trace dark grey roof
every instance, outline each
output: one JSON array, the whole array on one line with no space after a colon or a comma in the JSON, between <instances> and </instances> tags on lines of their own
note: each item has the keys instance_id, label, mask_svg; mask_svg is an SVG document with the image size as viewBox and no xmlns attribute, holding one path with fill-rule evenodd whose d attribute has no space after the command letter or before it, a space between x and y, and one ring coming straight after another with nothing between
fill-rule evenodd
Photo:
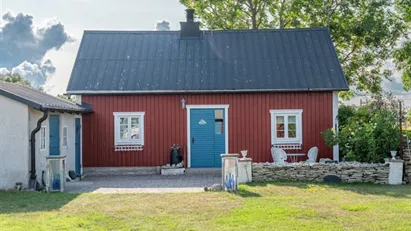
<instances>
[{"instance_id":1,"label":"dark grey roof","mask_svg":"<svg viewBox=\"0 0 411 231\"><path fill-rule=\"evenodd\" d=\"M54 111L68 112L81 113L90 112L92 108L87 107L83 107L53 96L32 88L16 84L0 81L0 95L4 96L22 103L27 105L35 109L40 110L44 110L46 109Z\"/></svg>"},{"instance_id":2,"label":"dark grey roof","mask_svg":"<svg viewBox=\"0 0 411 231\"><path fill-rule=\"evenodd\" d=\"M141 93L148 92L152 93L181 92L223 92L294 91L317 91L348 90L348 85L332 43L328 29L324 28L310 28L304 29L235 30L229 31L203 31L200 38L180 39L180 31L85 31L82 40L66 92L73 94L102 93Z\"/></svg>"}]
</instances>

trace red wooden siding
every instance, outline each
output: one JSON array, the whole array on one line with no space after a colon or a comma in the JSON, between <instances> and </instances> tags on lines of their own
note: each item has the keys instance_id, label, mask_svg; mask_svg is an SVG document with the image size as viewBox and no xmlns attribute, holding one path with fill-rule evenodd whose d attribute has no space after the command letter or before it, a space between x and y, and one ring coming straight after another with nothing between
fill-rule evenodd
<instances>
[{"instance_id":1,"label":"red wooden siding","mask_svg":"<svg viewBox=\"0 0 411 231\"><path fill-rule=\"evenodd\" d=\"M273 162L270 151L271 143L271 132L270 109L302 109L303 137L302 152L306 153L310 147L315 146L319 148L319 158L332 158L332 148L326 146L320 133L326 129L332 127L332 92L314 92L310 93L265 93L231 94L195 94L163 95L86 95L82 96L82 101L92 105L94 113L83 116L83 167L122 166L158 166L168 163L170 146L175 143L179 143L187 161L187 109L181 109L180 100L184 98L187 104L229 104L228 114L229 126L229 153L240 153L240 150L248 149L248 155L255 162ZM144 151L129 151L119 152L114 151L114 119L113 112L141 112L145 112Z\"/></svg>"}]
</instances>

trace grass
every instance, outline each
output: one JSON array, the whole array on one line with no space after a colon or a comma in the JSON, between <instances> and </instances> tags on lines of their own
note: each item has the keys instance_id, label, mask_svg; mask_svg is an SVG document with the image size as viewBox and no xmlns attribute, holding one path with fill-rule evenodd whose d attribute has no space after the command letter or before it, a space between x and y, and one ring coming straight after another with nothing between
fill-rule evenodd
<instances>
[{"instance_id":1,"label":"grass","mask_svg":"<svg viewBox=\"0 0 411 231\"><path fill-rule=\"evenodd\" d=\"M241 186L237 193L217 192L194 193L184 194L63 194L55 193L49 194L32 192L20 193L0 193L0 230L411 230L411 186L386 186L366 184L337 184L333 185L299 182L271 182L269 183L255 183Z\"/></svg>"}]
</instances>

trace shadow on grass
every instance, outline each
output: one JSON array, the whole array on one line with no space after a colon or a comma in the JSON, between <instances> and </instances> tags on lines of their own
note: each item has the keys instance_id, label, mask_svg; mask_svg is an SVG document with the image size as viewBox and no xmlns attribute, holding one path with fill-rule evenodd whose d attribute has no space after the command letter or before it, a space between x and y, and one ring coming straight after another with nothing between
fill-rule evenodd
<instances>
[{"instance_id":1,"label":"shadow on grass","mask_svg":"<svg viewBox=\"0 0 411 231\"><path fill-rule=\"evenodd\" d=\"M13 213L28 212L49 211L58 209L62 207L68 203L76 198L80 194L56 193L28 192L0 192L0 214Z\"/></svg>"},{"instance_id":2,"label":"shadow on grass","mask_svg":"<svg viewBox=\"0 0 411 231\"><path fill-rule=\"evenodd\" d=\"M279 187L289 187L306 188L310 188L316 185L322 187L340 190L349 191L360 194L365 195L378 195L394 197L399 198L411 198L411 185L381 185L370 183L327 183L321 182L299 181L295 181L280 180L276 181L258 182L247 183L248 186L253 187L267 186L271 185Z\"/></svg>"},{"instance_id":3,"label":"shadow on grass","mask_svg":"<svg viewBox=\"0 0 411 231\"><path fill-rule=\"evenodd\" d=\"M233 194L244 198L255 197L261 197L261 195L257 193L246 190L248 189L241 188L236 191L232 192L231 193Z\"/></svg>"}]
</instances>

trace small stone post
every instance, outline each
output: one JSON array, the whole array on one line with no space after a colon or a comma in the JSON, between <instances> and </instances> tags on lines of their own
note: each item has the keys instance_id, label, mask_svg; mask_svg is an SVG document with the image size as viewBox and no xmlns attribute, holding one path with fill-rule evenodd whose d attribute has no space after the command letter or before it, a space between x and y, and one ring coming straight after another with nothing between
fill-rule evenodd
<instances>
[{"instance_id":1,"label":"small stone post","mask_svg":"<svg viewBox=\"0 0 411 231\"><path fill-rule=\"evenodd\" d=\"M238 160L238 183L241 183L252 182L252 159L250 158L241 158L239 159Z\"/></svg>"},{"instance_id":2,"label":"small stone post","mask_svg":"<svg viewBox=\"0 0 411 231\"><path fill-rule=\"evenodd\" d=\"M389 163L389 171L388 184L393 185L398 185L402 184L403 180L403 167L404 161L402 160L396 159L398 160L390 160Z\"/></svg>"},{"instance_id":3,"label":"small stone post","mask_svg":"<svg viewBox=\"0 0 411 231\"><path fill-rule=\"evenodd\" d=\"M238 154L221 154L222 160L222 187L223 187L225 191L234 191L238 189Z\"/></svg>"}]
</instances>

